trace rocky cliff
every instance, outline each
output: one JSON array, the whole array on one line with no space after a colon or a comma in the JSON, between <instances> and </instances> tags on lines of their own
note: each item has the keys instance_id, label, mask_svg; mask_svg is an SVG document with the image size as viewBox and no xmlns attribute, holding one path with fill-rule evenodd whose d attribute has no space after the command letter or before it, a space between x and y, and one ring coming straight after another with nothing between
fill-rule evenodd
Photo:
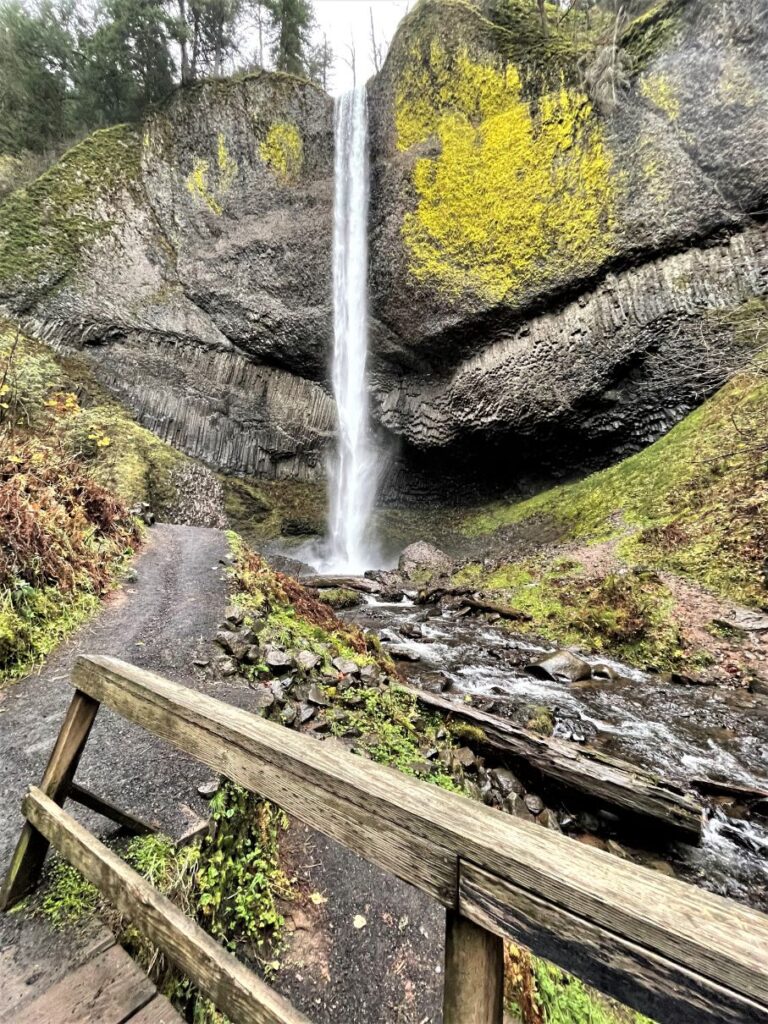
<instances>
[{"instance_id":1,"label":"rocky cliff","mask_svg":"<svg viewBox=\"0 0 768 1024\"><path fill-rule=\"evenodd\" d=\"M382 431L401 441L400 467L440 473L472 466L504 483L527 473L542 475L624 454L656 438L710 391L746 353L732 326L733 311L768 289L764 217L768 194L768 1L663 0L628 29L614 55L590 52L566 26L542 36L534 5L523 0L422 0L401 25L381 74L369 84L372 162L371 254L373 406ZM307 82L261 73L178 91L144 126L97 132L0 209L0 305L60 347L82 347L100 376L157 434L227 470L309 478L323 474L322 454L333 432L333 405L326 379L331 332L332 101Z\"/></svg>"},{"instance_id":2,"label":"rocky cliff","mask_svg":"<svg viewBox=\"0 0 768 1024\"><path fill-rule=\"evenodd\" d=\"M0 221L0 295L6 308L42 337L63 348L82 348L100 379L124 399L142 422L186 451L226 470L305 478L322 472L322 453L333 430L333 403L322 384L330 335L330 257L333 186L332 100L308 83L282 75L257 73L231 81L208 82L177 92L161 111L136 130L122 126L98 132L76 147L28 189L16 193L5 203Z\"/></svg>"},{"instance_id":3,"label":"rocky cliff","mask_svg":"<svg viewBox=\"0 0 768 1024\"><path fill-rule=\"evenodd\" d=\"M674 0L659 3L626 31L614 60L627 80L612 96L591 69L599 60L582 53L565 32L542 36L534 5L507 0L475 5L459 0L423 0L401 27L382 73L371 86L375 167L372 231L373 310L377 320L374 399L381 423L404 440L411 459L419 450L447 466L463 455L521 472L537 463L590 459L632 450L659 436L720 379L725 365L742 358L726 313L768 288L764 215L768 185L768 5Z\"/></svg>"}]
</instances>

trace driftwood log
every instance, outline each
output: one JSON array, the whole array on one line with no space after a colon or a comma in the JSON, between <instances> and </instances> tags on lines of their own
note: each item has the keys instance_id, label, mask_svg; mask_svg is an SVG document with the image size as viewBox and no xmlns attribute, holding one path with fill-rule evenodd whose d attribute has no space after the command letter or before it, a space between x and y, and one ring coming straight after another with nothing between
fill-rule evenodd
<instances>
[{"instance_id":1,"label":"driftwood log","mask_svg":"<svg viewBox=\"0 0 768 1024\"><path fill-rule=\"evenodd\" d=\"M514 621L531 621L531 616L524 612L486 598L478 591L465 587L451 587L446 581L438 582L418 592L417 604L433 604L448 599L452 602L451 606L457 609L463 608L495 614Z\"/></svg>"},{"instance_id":2,"label":"driftwood log","mask_svg":"<svg viewBox=\"0 0 768 1024\"><path fill-rule=\"evenodd\" d=\"M300 583L307 588L320 589L334 589L338 588L354 590L370 594L379 594L384 589L381 583L365 577L354 576L310 575L300 577Z\"/></svg>"},{"instance_id":3,"label":"driftwood log","mask_svg":"<svg viewBox=\"0 0 768 1024\"><path fill-rule=\"evenodd\" d=\"M702 810L701 804L677 786L659 779L631 764L592 748L538 735L509 721L432 693L406 687L424 706L455 717L480 729L488 746L500 751L533 767L549 780L625 812L661 823L670 831L681 835L688 841L697 842L701 836Z\"/></svg>"}]
</instances>

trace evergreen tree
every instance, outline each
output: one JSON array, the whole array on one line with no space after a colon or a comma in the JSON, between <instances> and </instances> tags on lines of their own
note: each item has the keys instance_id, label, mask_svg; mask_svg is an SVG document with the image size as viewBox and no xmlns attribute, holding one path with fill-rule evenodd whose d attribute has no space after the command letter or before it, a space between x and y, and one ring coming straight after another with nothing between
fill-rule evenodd
<instances>
[{"instance_id":1,"label":"evergreen tree","mask_svg":"<svg viewBox=\"0 0 768 1024\"><path fill-rule=\"evenodd\" d=\"M72 76L77 58L77 43L73 28L73 12L70 6L57 6L50 0L43 0L28 9L16 0L0 5L0 152L15 154L26 150L40 152L70 137L78 129L76 108L70 89Z\"/></svg>"},{"instance_id":2,"label":"evergreen tree","mask_svg":"<svg viewBox=\"0 0 768 1024\"><path fill-rule=\"evenodd\" d=\"M76 83L84 118L90 125L114 123L139 118L148 106L162 100L173 86L174 65L169 50L171 20L160 0L106 0L96 13L96 27L81 39L82 60Z\"/></svg>"},{"instance_id":3,"label":"evergreen tree","mask_svg":"<svg viewBox=\"0 0 768 1024\"><path fill-rule=\"evenodd\" d=\"M267 0L267 6L271 13L277 34L272 53L276 69L292 74L304 76L309 73L310 39L314 18L310 0Z\"/></svg>"}]
</instances>

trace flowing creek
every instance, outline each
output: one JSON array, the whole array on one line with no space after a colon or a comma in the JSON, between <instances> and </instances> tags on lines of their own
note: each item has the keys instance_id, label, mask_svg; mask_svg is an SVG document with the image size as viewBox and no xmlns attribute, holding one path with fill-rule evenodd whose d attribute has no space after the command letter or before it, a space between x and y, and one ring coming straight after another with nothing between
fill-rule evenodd
<instances>
[{"instance_id":1,"label":"flowing creek","mask_svg":"<svg viewBox=\"0 0 768 1024\"><path fill-rule=\"evenodd\" d=\"M612 679L594 679L568 684L542 680L525 671L524 665L541 660L551 648L538 646L500 626L474 618L459 618L409 603L387 604L372 599L343 616L380 633L384 641L418 656L419 661L401 661L398 668L413 686L460 700L470 693L473 705L524 724L530 706L547 706L553 714L556 736L566 739L583 736L590 744L691 790L692 779L708 779L768 791L768 700L742 691L680 685L601 657L586 658L592 664L608 665L617 675ZM667 843L662 852L677 874L714 891L768 910L768 799L754 805L750 816L741 805L729 806L716 797L702 796L707 818L700 846ZM559 816L569 812L568 795L560 794ZM645 847L659 849L650 835Z\"/></svg>"}]
</instances>

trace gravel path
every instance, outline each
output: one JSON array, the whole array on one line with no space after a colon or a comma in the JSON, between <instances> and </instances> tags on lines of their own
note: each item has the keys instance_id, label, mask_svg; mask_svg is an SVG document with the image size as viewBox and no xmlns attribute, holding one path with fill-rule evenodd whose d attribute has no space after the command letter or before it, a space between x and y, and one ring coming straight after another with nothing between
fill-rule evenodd
<instances>
[{"instance_id":1,"label":"gravel path","mask_svg":"<svg viewBox=\"0 0 768 1024\"><path fill-rule=\"evenodd\" d=\"M416 890L377 869L340 846L294 822L286 839L286 864L305 895L319 890L328 901L318 907L306 898L288 906L288 942L274 984L317 1024L436 1024L439 1020L444 917L441 907ZM209 670L193 668L194 659L213 655L212 639L227 603L228 586L220 561L228 549L222 532L198 527L157 525L135 564L137 579L107 599L104 610L50 657L41 671L0 692L0 875L4 875L21 826L20 803L27 784L39 781L72 692L68 679L75 656L87 652L113 655L247 709L255 693L240 681L216 681ZM212 779L208 769L108 711L101 708L78 772L78 780L121 806L154 821L175 838L197 825L208 809L197 793L197 786ZM17 1005L31 989L52 983L83 958L84 951L103 939L103 929L95 922L82 930L52 931L47 922L22 915L0 915L0 974L4 995ZM111 828L104 820L75 808L73 812L98 834ZM366 918L363 928L354 927L358 914Z\"/></svg>"}]
</instances>

